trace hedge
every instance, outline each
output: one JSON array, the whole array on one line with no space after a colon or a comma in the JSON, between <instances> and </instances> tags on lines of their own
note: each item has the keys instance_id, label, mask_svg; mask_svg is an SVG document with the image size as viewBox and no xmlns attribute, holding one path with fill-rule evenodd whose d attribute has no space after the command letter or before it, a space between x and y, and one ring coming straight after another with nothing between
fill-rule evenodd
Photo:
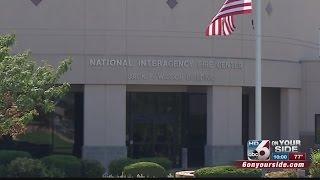
<instances>
[{"instance_id":1,"label":"hedge","mask_svg":"<svg viewBox=\"0 0 320 180\"><path fill-rule=\"evenodd\" d=\"M52 156L47 156L41 159L42 160L37 159L25 158L16 158L6 165L0 165L0 177L53 177L57 178L70 177L76 177L97 178L101 178L105 172L105 169L101 163L95 160L81 160L74 156L66 155L50 155Z\"/></svg>"},{"instance_id":2,"label":"hedge","mask_svg":"<svg viewBox=\"0 0 320 180\"><path fill-rule=\"evenodd\" d=\"M232 166L218 166L216 167L208 167L196 170L194 174L196 178L197 177L201 178L204 177L262 177L262 171L258 169L238 169Z\"/></svg>"},{"instance_id":3,"label":"hedge","mask_svg":"<svg viewBox=\"0 0 320 180\"><path fill-rule=\"evenodd\" d=\"M50 169L56 169L57 172L61 171L65 176L66 177L81 177L81 169L82 165L81 164L81 160L74 156L68 155L49 155L51 156L47 156L41 159L44 164Z\"/></svg>"},{"instance_id":4,"label":"hedge","mask_svg":"<svg viewBox=\"0 0 320 180\"><path fill-rule=\"evenodd\" d=\"M108 167L108 171L109 173L107 174L114 176L121 176L124 168L125 167L129 165L137 162L137 160L129 158L123 158L119 159L111 161L111 162Z\"/></svg>"},{"instance_id":5,"label":"hedge","mask_svg":"<svg viewBox=\"0 0 320 180\"><path fill-rule=\"evenodd\" d=\"M7 169L6 172L8 177L48 177L48 171L45 166L40 160L27 158L16 158L16 159L12 161L7 165Z\"/></svg>"},{"instance_id":6,"label":"hedge","mask_svg":"<svg viewBox=\"0 0 320 180\"><path fill-rule=\"evenodd\" d=\"M165 177L167 176L166 171L163 167L158 164L151 162L139 162L127 166L125 167L123 172L124 176L131 177L138 177L136 176L141 175L144 177L154 177L158 178L161 177Z\"/></svg>"},{"instance_id":7,"label":"hedge","mask_svg":"<svg viewBox=\"0 0 320 180\"><path fill-rule=\"evenodd\" d=\"M137 160L140 162L152 162L156 163L160 165L166 170L168 171L169 170L172 168L172 161L167 158L161 157L153 157L149 158L142 158Z\"/></svg>"},{"instance_id":8,"label":"hedge","mask_svg":"<svg viewBox=\"0 0 320 180\"><path fill-rule=\"evenodd\" d=\"M31 158L31 154L27 152L22 151L8 150L0 150L0 165L5 165L3 166L7 165L13 160L17 158Z\"/></svg>"},{"instance_id":9,"label":"hedge","mask_svg":"<svg viewBox=\"0 0 320 180\"><path fill-rule=\"evenodd\" d=\"M283 171L277 171L268 173L264 176L267 178L296 178L298 177L296 171L294 170L285 170Z\"/></svg>"},{"instance_id":10,"label":"hedge","mask_svg":"<svg viewBox=\"0 0 320 180\"><path fill-rule=\"evenodd\" d=\"M156 163L160 165L167 171L171 169L172 167L172 161L167 158L161 157L150 157L146 158L135 159L129 158L123 158L111 161L108 168L109 172L109 175L116 176L121 176L124 169L124 167L129 165L132 164L140 162L151 162Z\"/></svg>"},{"instance_id":11,"label":"hedge","mask_svg":"<svg viewBox=\"0 0 320 180\"><path fill-rule=\"evenodd\" d=\"M98 161L94 160L83 160L81 161L82 167L82 177L91 178L101 178L104 173L105 173L105 169L103 165Z\"/></svg>"},{"instance_id":12,"label":"hedge","mask_svg":"<svg viewBox=\"0 0 320 180\"><path fill-rule=\"evenodd\" d=\"M315 150L317 151L313 151L311 154L311 166L309 168L310 175L314 178L315 177L320 177L320 150Z\"/></svg>"}]
</instances>

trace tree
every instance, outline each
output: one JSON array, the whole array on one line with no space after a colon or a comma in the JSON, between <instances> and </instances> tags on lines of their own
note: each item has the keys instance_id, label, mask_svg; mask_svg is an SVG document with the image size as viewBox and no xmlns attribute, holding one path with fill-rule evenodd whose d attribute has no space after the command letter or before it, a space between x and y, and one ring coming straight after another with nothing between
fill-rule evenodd
<instances>
[{"instance_id":1,"label":"tree","mask_svg":"<svg viewBox=\"0 0 320 180\"><path fill-rule=\"evenodd\" d=\"M62 75L70 69L71 65L71 59L66 59L60 62L59 66L56 68L44 62L38 64L31 56L29 51L17 54L14 54L10 51L15 41L15 35L4 35L0 37L0 136L6 135L14 137L25 132L27 125L37 116L39 111L43 111L47 113L54 111L56 100L62 98L69 90L71 86L67 83L59 84L59 80Z\"/></svg>"}]
</instances>

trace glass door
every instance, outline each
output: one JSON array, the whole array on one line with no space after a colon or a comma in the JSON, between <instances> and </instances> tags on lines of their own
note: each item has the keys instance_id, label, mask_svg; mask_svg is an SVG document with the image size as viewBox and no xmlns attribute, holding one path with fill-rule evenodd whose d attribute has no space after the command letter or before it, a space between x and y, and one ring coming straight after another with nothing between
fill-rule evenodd
<instances>
[{"instance_id":1,"label":"glass door","mask_svg":"<svg viewBox=\"0 0 320 180\"><path fill-rule=\"evenodd\" d=\"M184 115L183 108L183 93L152 93L132 92L127 94L128 103L127 104L127 139L128 153L129 157L137 158L146 157L167 157L173 161L176 166L180 166L181 136L181 123Z\"/></svg>"}]
</instances>

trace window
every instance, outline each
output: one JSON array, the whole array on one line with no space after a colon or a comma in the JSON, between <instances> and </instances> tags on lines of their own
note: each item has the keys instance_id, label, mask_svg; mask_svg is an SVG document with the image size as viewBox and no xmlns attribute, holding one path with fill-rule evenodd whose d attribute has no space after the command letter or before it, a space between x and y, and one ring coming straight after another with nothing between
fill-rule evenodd
<instances>
[{"instance_id":1,"label":"window","mask_svg":"<svg viewBox=\"0 0 320 180\"><path fill-rule=\"evenodd\" d=\"M61 100L57 102L56 108L55 112L48 114L44 114L43 112L39 112L39 116L29 125L28 125L26 133L18 136L17 138L13 140L9 138L5 139L3 144L1 142L0 149L9 149L20 150L30 152L33 156L38 157L45 156L51 154L70 154L80 156L83 139L83 92L71 92Z\"/></svg>"},{"instance_id":2,"label":"window","mask_svg":"<svg viewBox=\"0 0 320 180\"><path fill-rule=\"evenodd\" d=\"M316 114L315 117L315 142L316 144L320 144L320 114Z\"/></svg>"}]
</instances>

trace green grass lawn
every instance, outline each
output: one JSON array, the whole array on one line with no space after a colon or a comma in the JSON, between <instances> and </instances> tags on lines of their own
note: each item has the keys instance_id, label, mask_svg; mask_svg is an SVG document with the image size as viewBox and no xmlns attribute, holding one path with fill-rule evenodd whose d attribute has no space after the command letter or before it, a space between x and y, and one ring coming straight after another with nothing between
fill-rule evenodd
<instances>
[{"instance_id":1,"label":"green grass lawn","mask_svg":"<svg viewBox=\"0 0 320 180\"><path fill-rule=\"evenodd\" d=\"M52 144L52 138L53 138L54 145L54 149L56 149L57 147L58 152L68 152L71 150L72 150L73 143L68 142L64 140L55 134L52 136L53 135L49 132L30 132L32 133L27 133L18 137L17 138L18 141L28 142L30 143L42 145L45 144ZM62 148L64 149L61 149Z\"/></svg>"}]
</instances>

